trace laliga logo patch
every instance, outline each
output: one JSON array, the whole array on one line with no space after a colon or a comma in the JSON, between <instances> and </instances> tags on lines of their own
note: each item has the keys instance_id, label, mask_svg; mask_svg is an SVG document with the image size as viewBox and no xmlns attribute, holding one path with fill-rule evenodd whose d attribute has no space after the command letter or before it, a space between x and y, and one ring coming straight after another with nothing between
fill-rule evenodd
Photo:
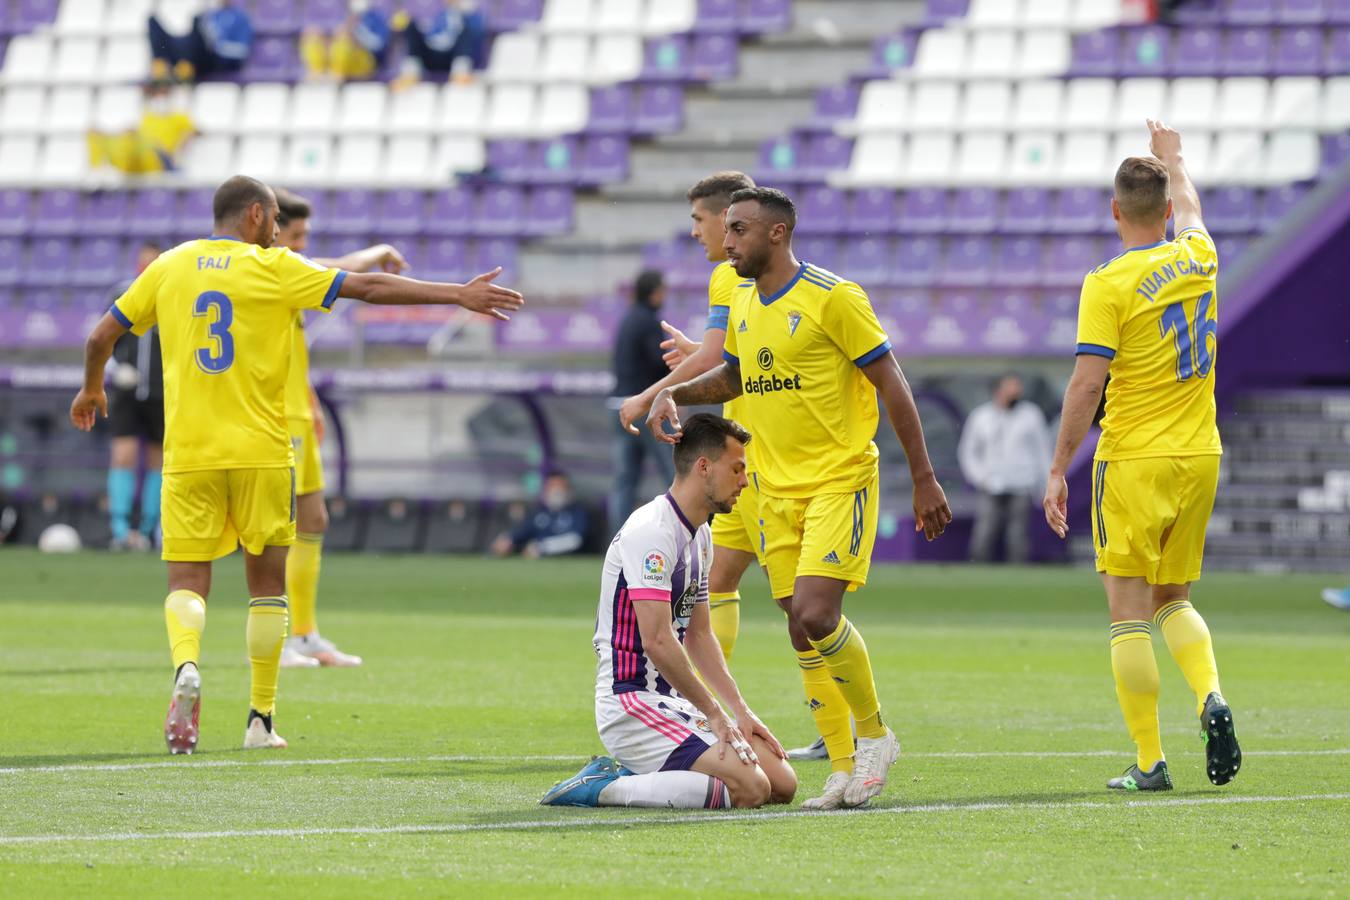
<instances>
[{"instance_id":1,"label":"laliga logo patch","mask_svg":"<svg viewBox=\"0 0 1350 900\"><path fill-rule=\"evenodd\" d=\"M770 349L765 347L759 350L757 356L757 362L761 369L767 371L773 368L774 362L774 357Z\"/></svg>"},{"instance_id":2,"label":"laliga logo patch","mask_svg":"<svg viewBox=\"0 0 1350 900\"><path fill-rule=\"evenodd\" d=\"M643 581L647 583L663 583L666 567L666 562L663 555L659 551L652 550L645 556L643 567Z\"/></svg>"},{"instance_id":3,"label":"laliga logo patch","mask_svg":"<svg viewBox=\"0 0 1350 900\"><path fill-rule=\"evenodd\" d=\"M802 314L799 312L793 311L788 313L788 324L790 337L795 335L795 333L799 326L802 319Z\"/></svg>"},{"instance_id":4,"label":"laliga logo patch","mask_svg":"<svg viewBox=\"0 0 1350 900\"><path fill-rule=\"evenodd\" d=\"M707 720L702 718L696 719L691 723L699 730L706 733L711 733L711 729Z\"/></svg>"}]
</instances>

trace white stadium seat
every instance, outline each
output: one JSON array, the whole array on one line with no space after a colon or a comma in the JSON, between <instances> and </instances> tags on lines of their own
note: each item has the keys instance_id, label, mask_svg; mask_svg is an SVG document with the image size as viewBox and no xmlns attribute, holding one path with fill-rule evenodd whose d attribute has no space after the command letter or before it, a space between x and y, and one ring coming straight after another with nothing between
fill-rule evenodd
<instances>
[{"instance_id":1,"label":"white stadium seat","mask_svg":"<svg viewBox=\"0 0 1350 900\"><path fill-rule=\"evenodd\" d=\"M197 128L204 132L231 132L237 130L240 122L240 97L241 91L238 85L227 82L209 82L197 85L193 92L191 110L191 115Z\"/></svg>"},{"instance_id":2,"label":"white stadium seat","mask_svg":"<svg viewBox=\"0 0 1350 900\"><path fill-rule=\"evenodd\" d=\"M1109 161L1107 155L1112 141L1106 132L1078 132L1065 135L1061 144L1058 171L1061 182L1068 184L1107 184L1120 160Z\"/></svg>"},{"instance_id":3,"label":"white stadium seat","mask_svg":"<svg viewBox=\"0 0 1350 900\"><path fill-rule=\"evenodd\" d=\"M1063 120L1066 127L1085 129L1108 129L1112 124L1116 101L1116 84L1112 79L1084 78L1068 81Z\"/></svg>"},{"instance_id":4,"label":"white stadium seat","mask_svg":"<svg viewBox=\"0 0 1350 900\"><path fill-rule=\"evenodd\" d=\"M988 185L999 184L1004 178L1007 162L1007 136L1002 133L976 133L962 136L955 174L958 180L965 183Z\"/></svg>"},{"instance_id":5,"label":"white stadium seat","mask_svg":"<svg viewBox=\"0 0 1350 900\"><path fill-rule=\"evenodd\" d=\"M103 131L119 131L134 127L140 121L143 105L142 91L138 86L126 84L115 84L102 86L98 92L94 116L94 128Z\"/></svg>"},{"instance_id":6,"label":"white stadium seat","mask_svg":"<svg viewBox=\"0 0 1350 900\"><path fill-rule=\"evenodd\" d=\"M910 83L896 79L879 79L865 83L860 94L855 122L857 133L866 133L875 131L900 130L909 119L909 109Z\"/></svg>"},{"instance_id":7,"label":"white stadium seat","mask_svg":"<svg viewBox=\"0 0 1350 900\"><path fill-rule=\"evenodd\" d=\"M1320 146L1318 135L1310 130L1281 130L1272 133L1269 138L1261 178L1266 184L1280 184L1311 179L1316 175L1320 164Z\"/></svg>"},{"instance_id":8,"label":"white stadium seat","mask_svg":"<svg viewBox=\"0 0 1350 900\"><path fill-rule=\"evenodd\" d=\"M975 28L1008 28L1019 24L1023 16L1023 0L971 0L964 22ZM1035 6L1037 0L1030 0L1028 6Z\"/></svg>"},{"instance_id":9,"label":"white stadium seat","mask_svg":"<svg viewBox=\"0 0 1350 900\"><path fill-rule=\"evenodd\" d=\"M289 182L298 184L302 183L319 184L331 180L333 176L333 140L326 135L310 134L294 134L288 144L285 155L285 163L281 171L280 177Z\"/></svg>"},{"instance_id":10,"label":"white stadium seat","mask_svg":"<svg viewBox=\"0 0 1350 900\"><path fill-rule=\"evenodd\" d=\"M1014 65L1018 49L1018 35L1016 31L1000 29L1001 30L979 31L972 36L967 73L981 77L996 77L1005 78L1016 69Z\"/></svg>"},{"instance_id":11,"label":"white stadium seat","mask_svg":"<svg viewBox=\"0 0 1350 900\"><path fill-rule=\"evenodd\" d=\"M1013 86L1011 82L999 80L968 81L965 88L964 98L960 120L963 128L976 129L1003 129L1009 124L1013 103Z\"/></svg>"},{"instance_id":12,"label":"white stadium seat","mask_svg":"<svg viewBox=\"0 0 1350 900\"><path fill-rule=\"evenodd\" d=\"M193 17L202 11L208 5L201 0L155 0L153 9L154 13L168 31L172 34L181 34L186 33L190 30Z\"/></svg>"},{"instance_id":13,"label":"white stadium seat","mask_svg":"<svg viewBox=\"0 0 1350 900\"><path fill-rule=\"evenodd\" d=\"M903 171L907 182L921 184L937 184L951 182L955 160L955 137L950 134L926 134L920 133L912 136L909 142L908 157Z\"/></svg>"},{"instance_id":14,"label":"white stadium seat","mask_svg":"<svg viewBox=\"0 0 1350 900\"><path fill-rule=\"evenodd\" d=\"M43 128L49 133L83 133L89 130L93 121L94 103L94 95L93 88L82 85L76 85L53 88L47 106L47 116Z\"/></svg>"},{"instance_id":15,"label":"white stadium seat","mask_svg":"<svg viewBox=\"0 0 1350 900\"><path fill-rule=\"evenodd\" d=\"M578 31L583 32L589 31L596 9L592 0L547 0L540 21L540 28L552 32ZM637 0L633 0L633 5L637 5Z\"/></svg>"},{"instance_id":16,"label":"white stadium seat","mask_svg":"<svg viewBox=\"0 0 1350 900\"><path fill-rule=\"evenodd\" d=\"M686 33L692 31L697 24L698 10L697 0L648 0L643 26L644 33L651 35Z\"/></svg>"},{"instance_id":17,"label":"white stadium seat","mask_svg":"<svg viewBox=\"0 0 1350 900\"><path fill-rule=\"evenodd\" d=\"M1321 130L1327 132L1341 131L1350 128L1350 76L1338 76L1325 81L1320 121Z\"/></svg>"},{"instance_id":18,"label":"white stadium seat","mask_svg":"<svg viewBox=\"0 0 1350 900\"><path fill-rule=\"evenodd\" d=\"M284 141L278 134L258 134L243 137L239 142L236 166L239 173L265 180L275 179L282 174L283 153L285 148ZM216 173L217 181L220 173Z\"/></svg>"},{"instance_id":19,"label":"white stadium seat","mask_svg":"<svg viewBox=\"0 0 1350 900\"><path fill-rule=\"evenodd\" d=\"M1031 0L1026 6L1021 17L1021 24L1028 26L1053 27L1065 27L1071 18L1073 4L1071 0Z\"/></svg>"},{"instance_id":20,"label":"white stadium seat","mask_svg":"<svg viewBox=\"0 0 1350 900\"><path fill-rule=\"evenodd\" d=\"M52 39L45 34L38 33L16 36L11 40L5 53L3 74L5 82L14 83L48 83L54 55Z\"/></svg>"},{"instance_id":21,"label":"white stadium seat","mask_svg":"<svg viewBox=\"0 0 1350 900\"><path fill-rule=\"evenodd\" d=\"M1260 128L1266 121L1269 96L1269 84L1265 78L1243 78L1227 78L1221 82L1218 96L1217 125L1221 128Z\"/></svg>"},{"instance_id":22,"label":"white stadium seat","mask_svg":"<svg viewBox=\"0 0 1350 900\"><path fill-rule=\"evenodd\" d=\"M1069 33L1062 29L1037 29L1024 32L1022 35L1016 73L1022 77L1061 75L1067 71L1071 62L1072 44Z\"/></svg>"},{"instance_id":23,"label":"white stadium seat","mask_svg":"<svg viewBox=\"0 0 1350 900\"><path fill-rule=\"evenodd\" d=\"M388 176L388 170L384 163L384 146L382 136L367 134L345 134L338 137L334 160L331 170L331 177L340 182L352 184L382 180Z\"/></svg>"},{"instance_id":24,"label":"white stadium seat","mask_svg":"<svg viewBox=\"0 0 1350 900\"><path fill-rule=\"evenodd\" d=\"M389 94L388 85L382 82L358 82L344 85L341 91L337 119L337 130L345 134L354 131L369 132L382 130L385 124L386 110Z\"/></svg>"},{"instance_id":25,"label":"white stadium seat","mask_svg":"<svg viewBox=\"0 0 1350 900\"><path fill-rule=\"evenodd\" d=\"M1057 80L1038 80L1023 82L1019 85L1017 95L1013 119L1015 125L1019 130L1043 128L1057 128L1062 124L1063 112L1064 82Z\"/></svg>"},{"instance_id":26,"label":"white stadium seat","mask_svg":"<svg viewBox=\"0 0 1350 900\"><path fill-rule=\"evenodd\" d=\"M486 118L486 133L495 136L528 136L534 132L536 89L529 85L496 85L492 92Z\"/></svg>"},{"instance_id":27,"label":"white stadium seat","mask_svg":"<svg viewBox=\"0 0 1350 900\"><path fill-rule=\"evenodd\" d=\"M598 0L592 21L587 30L598 32L612 32L635 33L643 30L644 16L647 5L639 0Z\"/></svg>"},{"instance_id":28,"label":"white stadium seat","mask_svg":"<svg viewBox=\"0 0 1350 900\"><path fill-rule=\"evenodd\" d=\"M11 85L5 89L3 98L0 102L0 133L8 135L39 130L42 111L46 105L46 89L35 85Z\"/></svg>"},{"instance_id":29,"label":"white stadium seat","mask_svg":"<svg viewBox=\"0 0 1350 900\"><path fill-rule=\"evenodd\" d=\"M236 129L244 133L275 134L285 129L289 112L291 90L286 84L268 83L253 83L244 87L241 95L240 108Z\"/></svg>"},{"instance_id":30,"label":"white stadium seat","mask_svg":"<svg viewBox=\"0 0 1350 900\"><path fill-rule=\"evenodd\" d=\"M1126 157L1145 156L1150 155L1148 133L1141 120L1141 127L1118 131L1114 136L1109 156L1113 171ZM1186 153L1189 165L1192 143L1196 141L1207 141L1208 135L1204 133L1188 135L1186 141Z\"/></svg>"},{"instance_id":31,"label":"white stadium seat","mask_svg":"<svg viewBox=\"0 0 1350 900\"><path fill-rule=\"evenodd\" d=\"M638 35L604 35L596 40L592 56L590 80L594 84L610 84L636 79L641 73L643 66L643 41Z\"/></svg>"},{"instance_id":32,"label":"white stadium seat","mask_svg":"<svg viewBox=\"0 0 1350 900\"><path fill-rule=\"evenodd\" d=\"M107 16L107 8L104 0L61 0L53 27L54 32L63 35L98 35L104 33Z\"/></svg>"},{"instance_id":33,"label":"white stadium seat","mask_svg":"<svg viewBox=\"0 0 1350 900\"><path fill-rule=\"evenodd\" d=\"M919 82L915 87L907 118L902 123L903 130L950 129L955 126L960 102L960 86L958 82L942 81Z\"/></svg>"},{"instance_id":34,"label":"white stadium seat","mask_svg":"<svg viewBox=\"0 0 1350 900\"><path fill-rule=\"evenodd\" d=\"M480 138L463 135L457 136L443 136L437 141L434 153L432 175L440 180L455 173L476 172L482 169L485 163L486 148L483 142Z\"/></svg>"},{"instance_id":35,"label":"white stadium seat","mask_svg":"<svg viewBox=\"0 0 1350 900\"><path fill-rule=\"evenodd\" d=\"M1089 30L1102 28L1120 23L1122 19L1122 0L1075 0L1069 24L1073 30Z\"/></svg>"},{"instance_id":36,"label":"white stadium seat","mask_svg":"<svg viewBox=\"0 0 1350 900\"><path fill-rule=\"evenodd\" d=\"M423 82L411 86L393 94L390 105L389 128L392 133L424 133L433 129L440 92L439 86Z\"/></svg>"},{"instance_id":37,"label":"white stadium seat","mask_svg":"<svg viewBox=\"0 0 1350 900\"><path fill-rule=\"evenodd\" d=\"M50 74L51 81L61 83L91 83L101 76L100 65L102 57L102 44L98 38L91 36L62 37L57 46L53 68Z\"/></svg>"},{"instance_id":38,"label":"white stadium seat","mask_svg":"<svg viewBox=\"0 0 1350 900\"><path fill-rule=\"evenodd\" d=\"M152 0L109 0L105 23L104 34L110 36L136 36L146 40L147 19L154 5Z\"/></svg>"},{"instance_id":39,"label":"white stadium seat","mask_svg":"<svg viewBox=\"0 0 1350 900\"><path fill-rule=\"evenodd\" d=\"M432 170L432 138L426 135L402 134L390 138L387 159L387 168L394 181L427 179L428 174L434 174Z\"/></svg>"},{"instance_id":40,"label":"white stadium seat","mask_svg":"<svg viewBox=\"0 0 1350 900\"><path fill-rule=\"evenodd\" d=\"M478 133L483 130L487 107L487 92L483 84L456 85L452 84L444 87L434 130L441 131ZM516 86L496 86L493 92L522 90ZM533 97L533 89L526 86L523 90Z\"/></svg>"},{"instance_id":41,"label":"white stadium seat","mask_svg":"<svg viewBox=\"0 0 1350 900\"><path fill-rule=\"evenodd\" d=\"M0 136L0 183L12 184L17 183L27 184L31 182L38 160L39 139L32 135L21 135L5 134Z\"/></svg>"},{"instance_id":42,"label":"white stadium seat","mask_svg":"<svg viewBox=\"0 0 1350 900\"><path fill-rule=\"evenodd\" d=\"M549 35L544 48L540 72L540 80L548 83L565 82L581 82L587 79L591 71L591 38L583 32Z\"/></svg>"},{"instance_id":43,"label":"white stadium seat","mask_svg":"<svg viewBox=\"0 0 1350 900\"><path fill-rule=\"evenodd\" d=\"M111 37L105 40L101 67L98 71L98 79L104 83L141 83L149 78L151 55L146 35L143 30L140 34Z\"/></svg>"},{"instance_id":44,"label":"white stadium seat","mask_svg":"<svg viewBox=\"0 0 1350 900\"><path fill-rule=\"evenodd\" d=\"M1283 128L1317 128L1320 123L1320 108L1322 100L1322 81L1314 77L1283 77L1273 80L1268 115L1269 127L1277 130ZM1344 101L1350 105L1350 96L1346 96Z\"/></svg>"},{"instance_id":45,"label":"white stadium seat","mask_svg":"<svg viewBox=\"0 0 1350 900\"><path fill-rule=\"evenodd\" d=\"M493 80L505 81L530 80L536 78L540 68L540 36L532 32L518 31L501 34L493 43L486 74Z\"/></svg>"},{"instance_id":46,"label":"white stadium seat","mask_svg":"<svg viewBox=\"0 0 1350 900\"><path fill-rule=\"evenodd\" d=\"M1233 130L1218 133L1207 172L1207 182L1224 184L1250 184L1259 181L1263 169L1264 135L1257 130Z\"/></svg>"},{"instance_id":47,"label":"white stadium seat","mask_svg":"<svg viewBox=\"0 0 1350 900\"><path fill-rule=\"evenodd\" d=\"M338 103L338 89L336 85L324 83L304 83L298 85L292 90L288 113L285 119L285 128L292 133L303 135L327 132L333 129Z\"/></svg>"},{"instance_id":48,"label":"white stadium seat","mask_svg":"<svg viewBox=\"0 0 1350 900\"><path fill-rule=\"evenodd\" d=\"M180 160L181 167L189 180L200 183L219 184L221 173L239 171L234 156L234 141L231 137L223 135L201 135L190 141L186 147Z\"/></svg>"},{"instance_id":49,"label":"white stadium seat","mask_svg":"<svg viewBox=\"0 0 1350 900\"><path fill-rule=\"evenodd\" d=\"M864 134L855 142L849 168L843 182L862 185L891 185L899 182L904 155L904 142L898 133Z\"/></svg>"},{"instance_id":50,"label":"white stadium seat","mask_svg":"<svg viewBox=\"0 0 1350 900\"><path fill-rule=\"evenodd\" d=\"M48 136L43 146L38 173L39 178L44 181L66 183L77 181L89 173L89 154L87 137L83 135Z\"/></svg>"},{"instance_id":51,"label":"white stadium seat","mask_svg":"<svg viewBox=\"0 0 1350 900\"><path fill-rule=\"evenodd\" d=\"M1057 169L1060 163L1058 141L1055 133L1030 131L1015 134L1008 171L1010 180L1015 183L1046 184L1057 180Z\"/></svg>"},{"instance_id":52,"label":"white stadium seat","mask_svg":"<svg viewBox=\"0 0 1350 900\"><path fill-rule=\"evenodd\" d=\"M943 77L960 77L967 69L967 41L965 32L955 28L939 28L924 31L919 39L912 71L916 77L934 76Z\"/></svg>"},{"instance_id":53,"label":"white stadium seat","mask_svg":"<svg viewBox=\"0 0 1350 900\"><path fill-rule=\"evenodd\" d=\"M542 88L537 126L537 133L543 136L554 136L578 132L584 129L589 117L589 89L582 84L549 84Z\"/></svg>"},{"instance_id":54,"label":"white stadium seat","mask_svg":"<svg viewBox=\"0 0 1350 900\"><path fill-rule=\"evenodd\" d=\"M1123 129L1136 128L1142 130L1146 129L1146 119L1159 119L1166 111L1168 84L1163 79L1153 78L1138 78L1121 81L1117 94L1114 123L1117 128Z\"/></svg>"},{"instance_id":55,"label":"white stadium seat","mask_svg":"<svg viewBox=\"0 0 1350 900\"><path fill-rule=\"evenodd\" d=\"M1178 128L1212 128L1215 122L1218 93L1218 82L1211 78L1180 78L1172 81L1164 122L1170 126Z\"/></svg>"}]
</instances>

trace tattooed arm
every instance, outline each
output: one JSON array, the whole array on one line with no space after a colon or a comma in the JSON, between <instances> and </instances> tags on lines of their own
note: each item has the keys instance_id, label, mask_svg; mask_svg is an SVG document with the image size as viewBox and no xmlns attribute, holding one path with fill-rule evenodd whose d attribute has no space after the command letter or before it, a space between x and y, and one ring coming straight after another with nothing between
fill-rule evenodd
<instances>
[{"instance_id":1,"label":"tattooed arm","mask_svg":"<svg viewBox=\"0 0 1350 900\"><path fill-rule=\"evenodd\" d=\"M729 362L725 362L721 365L690 381L664 389L656 395L647 419L647 425L656 439L673 444L679 441L682 429L678 415L678 406L722 403L740 396L742 392L738 368ZM674 432L668 434L662 426L669 421Z\"/></svg>"}]
</instances>

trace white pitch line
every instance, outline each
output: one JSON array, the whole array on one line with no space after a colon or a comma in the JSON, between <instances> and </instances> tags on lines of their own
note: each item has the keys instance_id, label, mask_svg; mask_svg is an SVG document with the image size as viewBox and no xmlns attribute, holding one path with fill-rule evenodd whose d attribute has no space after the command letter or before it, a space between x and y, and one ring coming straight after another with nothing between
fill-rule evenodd
<instances>
[{"instance_id":1,"label":"white pitch line","mask_svg":"<svg viewBox=\"0 0 1350 900\"><path fill-rule=\"evenodd\" d=\"M499 763L541 761L555 762L584 761L586 753L545 755L439 755L388 757L359 757L316 759L182 759L124 763L0 767L0 776L9 775L126 771L172 768L186 771L197 768L229 768L370 765L398 765L422 763ZM1067 758L1129 756L1125 750L1053 751L1011 751L946 751L902 753L902 759ZM1244 757L1285 757L1350 755L1350 748L1244 751Z\"/></svg>"},{"instance_id":2,"label":"white pitch line","mask_svg":"<svg viewBox=\"0 0 1350 900\"><path fill-rule=\"evenodd\" d=\"M1227 796L1058 803L1048 801L944 803L829 811L796 810L721 814L704 811L670 815L587 818L580 814L557 818L495 823L456 823L413 825L250 829L152 833L136 832L77 834L0 835L0 846L70 842L97 843L154 840L193 840L262 837L280 838L341 835L404 835L543 830L644 825L676 825L847 816L999 811L1015 809L1056 809L1060 810L1179 807L1237 804L1263 804L1350 800L1350 792L1277 796Z\"/></svg>"}]
</instances>

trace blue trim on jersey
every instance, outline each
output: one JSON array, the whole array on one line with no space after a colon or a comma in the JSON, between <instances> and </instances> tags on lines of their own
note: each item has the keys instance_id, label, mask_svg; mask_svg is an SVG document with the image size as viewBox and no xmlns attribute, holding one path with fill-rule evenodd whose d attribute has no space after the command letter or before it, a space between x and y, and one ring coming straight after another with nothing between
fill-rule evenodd
<instances>
[{"instance_id":1,"label":"blue trim on jersey","mask_svg":"<svg viewBox=\"0 0 1350 900\"><path fill-rule=\"evenodd\" d=\"M1078 343L1075 355L1094 355L1103 357L1109 360L1113 359L1116 354L1115 350L1106 346L1088 343Z\"/></svg>"},{"instance_id":2,"label":"blue trim on jersey","mask_svg":"<svg viewBox=\"0 0 1350 900\"><path fill-rule=\"evenodd\" d=\"M788 293L796 284L799 279L801 279L807 268L807 263L801 263L796 273L783 288L782 288L766 299L761 293L759 300L763 306L768 306Z\"/></svg>"},{"instance_id":3,"label":"blue trim on jersey","mask_svg":"<svg viewBox=\"0 0 1350 900\"><path fill-rule=\"evenodd\" d=\"M1151 250L1165 245L1168 243L1165 239L1151 244L1127 248L1121 253L1092 270L1090 274L1095 274L1101 271L1116 261L1122 258L1132 252L1144 250Z\"/></svg>"},{"instance_id":4,"label":"blue trim on jersey","mask_svg":"<svg viewBox=\"0 0 1350 900\"><path fill-rule=\"evenodd\" d=\"M120 324L129 329L133 328L133 323L114 303L110 307L108 311Z\"/></svg>"},{"instance_id":5,"label":"blue trim on jersey","mask_svg":"<svg viewBox=\"0 0 1350 900\"><path fill-rule=\"evenodd\" d=\"M723 352L723 359L728 363L738 369L740 368L739 358L724 349Z\"/></svg>"},{"instance_id":6,"label":"blue trim on jersey","mask_svg":"<svg viewBox=\"0 0 1350 900\"><path fill-rule=\"evenodd\" d=\"M860 367L867 365L881 357L893 348L888 338L875 348L854 360L855 364Z\"/></svg>"},{"instance_id":7,"label":"blue trim on jersey","mask_svg":"<svg viewBox=\"0 0 1350 900\"><path fill-rule=\"evenodd\" d=\"M706 329L715 329L727 330L729 322L729 306L723 305L716 305L711 307L706 325Z\"/></svg>"},{"instance_id":8,"label":"blue trim on jersey","mask_svg":"<svg viewBox=\"0 0 1350 900\"><path fill-rule=\"evenodd\" d=\"M803 274L802 280L828 291L838 282L828 283L817 279L809 274Z\"/></svg>"},{"instance_id":9,"label":"blue trim on jersey","mask_svg":"<svg viewBox=\"0 0 1350 900\"><path fill-rule=\"evenodd\" d=\"M348 273L345 271L338 271L321 304L324 309L330 309L337 298L341 287Z\"/></svg>"},{"instance_id":10,"label":"blue trim on jersey","mask_svg":"<svg viewBox=\"0 0 1350 900\"><path fill-rule=\"evenodd\" d=\"M223 235L217 235L213 234L204 240L209 240L230 241L243 243L243 241L239 238Z\"/></svg>"},{"instance_id":11,"label":"blue trim on jersey","mask_svg":"<svg viewBox=\"0 0 1350 900\"><path fill-rule=\"evenodd\" d=\"M812 264L808 263L809 274L813 275L818 279L836 284L843 280L830 272Z\"/></svg>"}]
</instances>

